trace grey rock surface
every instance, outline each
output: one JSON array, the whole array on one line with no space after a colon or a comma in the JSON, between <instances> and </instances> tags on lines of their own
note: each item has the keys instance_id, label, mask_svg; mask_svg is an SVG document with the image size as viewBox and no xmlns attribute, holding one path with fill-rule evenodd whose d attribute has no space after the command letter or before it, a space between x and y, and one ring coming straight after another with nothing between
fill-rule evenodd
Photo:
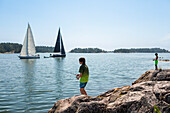
<instances>
[{"instance_id":1,"label":"grey rock surface","mask_svg":"<svg viewBox=\"0 0 170 113\"><path fill-rule=\"evenodd\" d=\"M74 96L70 98L57 101L54 105L48 112L49 113L154 113L154 107L152 106L156 105L162 113L170 113L170 69L167 69L163 70L151 70L144 73L139 79L132 83L132 86L126 86L119 88L115 88L108 91L98 96L94 97L87 96L83 95L78 96Z\"/></svg>"}]
</instances>

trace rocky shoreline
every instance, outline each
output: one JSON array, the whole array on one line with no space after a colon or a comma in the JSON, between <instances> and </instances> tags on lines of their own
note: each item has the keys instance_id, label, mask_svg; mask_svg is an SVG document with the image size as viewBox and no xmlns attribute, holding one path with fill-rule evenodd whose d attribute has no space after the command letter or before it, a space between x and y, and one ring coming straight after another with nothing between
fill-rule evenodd
<instances>
[{"instance_id":1,"label":"rocky shoreline","mask_svg":"<svg viewBox=\"0 0 170 113\"><path fill-rule=\"evenodd\" d=\"M146 72L138 79L134 82L133 82L131 86L124 86L120 88L115 88L108 91L98 96L94 97L87 96L83 95L78 96L74 96L70 98L64 99L57 101L54 105L48 112L49 113L155 113L154 105L155 106L163 113L170 113L170 69L165 69L163 70L151 70Z\"/></svg>"}]
</instances>

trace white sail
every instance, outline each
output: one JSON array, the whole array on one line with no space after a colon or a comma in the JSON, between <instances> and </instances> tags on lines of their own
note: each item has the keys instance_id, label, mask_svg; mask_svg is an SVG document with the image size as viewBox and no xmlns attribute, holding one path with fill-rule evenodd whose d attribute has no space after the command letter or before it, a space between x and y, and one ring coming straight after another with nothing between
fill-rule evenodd
<instances>
[{"instance_id":1,"label":"white sail","mask_svg":"<svg viewBox=\"0 0 170 113\"><path fill-rule=\"evenodd\" d=\"M27 56L28 54L28 27L27 30L23 44L20 54L22 56Z\"/></svg>"},{"instance_id":2,"label":"white sail","mask_svg":"<svg viewBox=\"0 0 170 113\"><path fill-rule=\"evenodd\" d=\"M23 56L28 56L30 54L35 54L36 52L35 45L32 33L29 23L28 26L24 41L21 51L20 55Z\"/></svg>"},{"instance_id":3,"label":"white sail","mask_svg":"<svg viewBox=\"0 0 170 113\"><path fill-rule=\"evenodd\" d=\"M28 25L28 54L35 54L36 52L35 45L32 32L29 24Z\"/></svg>"}]
</instances>

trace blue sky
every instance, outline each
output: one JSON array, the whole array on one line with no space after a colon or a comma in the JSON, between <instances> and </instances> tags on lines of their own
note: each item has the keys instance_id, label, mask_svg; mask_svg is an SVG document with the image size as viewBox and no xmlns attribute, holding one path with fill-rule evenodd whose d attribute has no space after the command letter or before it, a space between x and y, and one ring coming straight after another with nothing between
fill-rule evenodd
<instances>
[{"instance_id":1,"label":"blue sky","mask_svg":"<svg viewBox=\"0 0 170 113\"><path fill-rule=\"evenodd\" d=\"M74 48L79 47L85 48L86 47L96 47L101 48L107 50L113 50L117 48L159 47L161 48L170 49L170 0L105 0L0 0L0 42L12 42L23 43L24 38L26 31L28 22L30 23L35 41L36 46L42 45L47 46L54 46L56 41L56 35L60 26L66 50L68 51Z\"/></svg>"}]
</instances>

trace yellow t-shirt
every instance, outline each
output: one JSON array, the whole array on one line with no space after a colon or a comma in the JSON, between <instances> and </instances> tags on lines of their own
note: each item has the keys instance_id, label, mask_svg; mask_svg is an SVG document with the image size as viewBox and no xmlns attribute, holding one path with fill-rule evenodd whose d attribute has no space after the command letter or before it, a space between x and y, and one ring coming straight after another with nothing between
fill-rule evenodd
<instances>
[{"instance_id":1,"label":"yellow t-shirt","mask_svg":"<svg viewBox=\"0 0 170 113\"><path fill-rule=\"evenodd\" d=\"M88 82L89 74L89 70L87 65L84 65L82 64L79 69L79 72L82 73L82 77L80 79L80 83L84 83Z\"/></svg>"}]
</instances>

